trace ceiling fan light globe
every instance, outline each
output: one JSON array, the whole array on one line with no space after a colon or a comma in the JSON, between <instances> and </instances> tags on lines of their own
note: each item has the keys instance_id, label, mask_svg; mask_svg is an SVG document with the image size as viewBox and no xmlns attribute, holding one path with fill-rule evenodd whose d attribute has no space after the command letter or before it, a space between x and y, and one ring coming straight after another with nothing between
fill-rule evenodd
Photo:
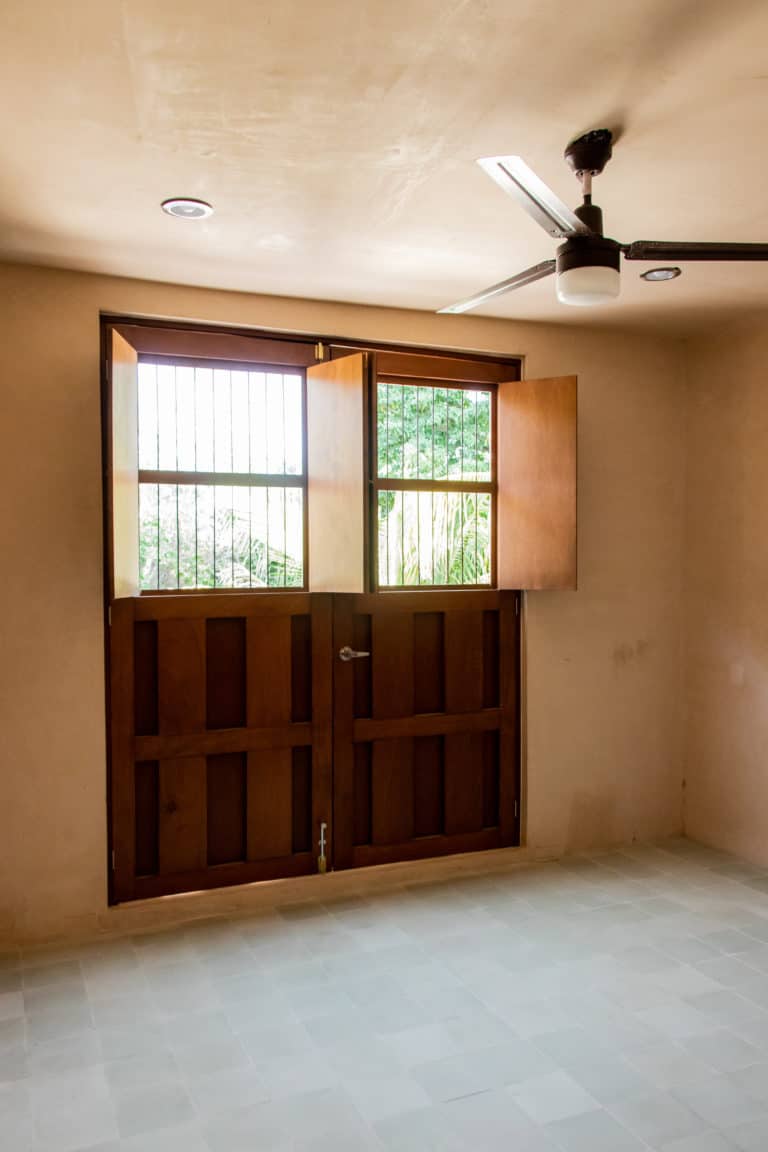
<instances>
[{"instance_id":1,"label":"ceiling fan light globe","mask_svg":"<svg viewBox=\"0 0 768 1152\"><path fill-rule=\"evenodd\" d=\"M571 238L558 248L556 291L558 300L562 303L574 306L591 306L606 303L619 296L620 286L620 264L621 250L618 243L606 237L593 235L586 238Z\"/></svg>"},{"instance_id":2,"label":"ceiling fan light globe","mask_svg":"<svg viewBox=\"0 0 768 1152\"><path fill-rule=\"evenodd\" d=\"M618 269L602 266L584 266L570 268L559 272L556 281L556 295L561 303L573 306L590 306L608 302L618 297L620 292L620 275Z\"/></svg>"}]
</instances>

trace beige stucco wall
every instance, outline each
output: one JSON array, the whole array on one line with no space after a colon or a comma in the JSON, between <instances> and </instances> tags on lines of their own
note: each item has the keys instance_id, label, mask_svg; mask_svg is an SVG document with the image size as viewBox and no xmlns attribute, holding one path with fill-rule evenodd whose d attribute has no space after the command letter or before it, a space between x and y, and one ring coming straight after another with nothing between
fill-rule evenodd
<instances>
[{"instance_id":1,"label":"beige stucco wall","mask_svg":"<svg viewBox=\"0 0 768 1152\"><path fill-rule=\"evenodd\" d=\"M670 339L225 293L15 266L0 266L2 381L0 388L0 517L3 555L0 624L0 938L91 930L106 910L106 836L98 310L519 354L524 354L528 377L578 373L580 384L579 465L579 592L530 594L527 606L527 849L540 856L676 832L681 828L682 733L681 626L685 395L682 345Z\"/></svg>"},{"instance_id":2,"label":"beige stucco wall","mask_svg":"<svg viewBox=\"0 0 768 1152\"><path fill-rule=\"evenodd\" d=\"M723 331L697 343L690 348L686 569L687 678L686 825L687 834L768 865L768 326L763 319Z\"/></svg>"}]
</instances>

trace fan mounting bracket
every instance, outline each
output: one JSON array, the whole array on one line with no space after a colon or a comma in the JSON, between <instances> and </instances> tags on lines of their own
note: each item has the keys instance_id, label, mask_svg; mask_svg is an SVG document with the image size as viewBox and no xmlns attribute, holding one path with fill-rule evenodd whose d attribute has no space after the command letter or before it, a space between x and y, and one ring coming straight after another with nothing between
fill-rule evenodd
<instances>
[{"instance_id":1,"label":"fan mounting bracket","mask_svg":"<svg viewBox=\"0 0 768 1152\"><path fill-rule=\"evenodd\" d=\"M575 173L588 173L596 175L602 172L612 154L612 147L613 135L609 129L598 129L586 133L570 142L564 152L566 162Z\"/></svg>"}]
</instances>

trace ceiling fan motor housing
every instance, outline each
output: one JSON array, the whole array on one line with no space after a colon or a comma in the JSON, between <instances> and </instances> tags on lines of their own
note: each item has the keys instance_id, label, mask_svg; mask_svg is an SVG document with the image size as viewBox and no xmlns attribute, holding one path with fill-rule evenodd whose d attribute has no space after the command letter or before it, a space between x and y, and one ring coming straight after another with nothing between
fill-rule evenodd
<instances>
[{"instance_id":1,"label":"ceiling fan motor housing","mask_svg":"<svg viewBox=\"0 0 768 1152\"><path fill-rule=\"evenodd\" d=\"M557 248L557 273L560 274L571 269L590 267L605 267L620 271L621 246L616 241L600 236L579 236L570 238Z\"/></svg>"},{"instance_id":2,"label":"ceiling fan motor housing","mask_svg":"<svg viewBox=\"0 0 768 1152\"><path fill-rule=\"evenodd\" d=\"M574 172L589 172L594 175L601 173L612 155L612 148L613 136L609 129L598 129L587 133L570 142L565 151L565 158L568 164Z\"/></svg>"}]
</instances>

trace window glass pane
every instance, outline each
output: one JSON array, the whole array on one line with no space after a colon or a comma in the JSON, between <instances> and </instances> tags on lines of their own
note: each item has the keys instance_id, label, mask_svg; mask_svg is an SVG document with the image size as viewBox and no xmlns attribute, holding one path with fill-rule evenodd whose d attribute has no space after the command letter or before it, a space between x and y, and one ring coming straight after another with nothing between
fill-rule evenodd
<instances>
[{"instance_id":1,"label":"window glass pane","mask_svg":"<svg viewBox=\"0 0 768 1152\"><path fill-rule=\"evenodd\" d=\"M269 534L268 562L268 571L267 578L268 586L284 586L285 561L284 500L284 490L267 489L267 510Z\"/></svg>"},{"instance_id":2,"label":"window glass pane","mask_svg":"<svg viewBox=\"0 0 768 1152\"><path fill-rule=\"evenodd\" d=\"M283 376L285 393L284 427L286 440L285 453L285 471L289 474L297 475L303 473L303 429L301 376L291 374Z\"/></svg>"},{"instance_id":3,"label":"window glass pane","mask_svg":"<svg viewBox=\"0 0 768 1152\"><path fill-rule=\"evenodd\" d=\"M461 514L462 506L461 494L450 492L445 496L445 529L447 580L448 584L463 584L463 557L462 544L463 526Z\"/></svg>"},{"instance_id":4,"label":"window glass pane","mask_svg":"<svg viewBox=\"0 0 768 1152\"><path fill-rule=\"evenodd\" d=\"M173 589L178 587L178 514L176 485L158 485L159 552L157 561L158 569L158 588L163 589Z\"/></svg>"},{"instance_id":5,"label":"window glass pane","mask_svg":"<svg viewBox=\"0 0 768 1152\"><path fill-rule=\"evenodd\" d=\"M285 473L286 458L284 429L285 413L283 378L281 374L268 373L266 383L266 425L267 447L267 473Z\"/></svg>"},{"instance_id":6,"label":"window glass pane","mask_svg":"<svg viewBox=\"0 0 768 1152\"><path fill-rule=\"evenodd\" d=\"M289 587L302 587L304 580L303 562L304 546L304 523L303 490L299 488L285 488L286 506L286 546L285 585Z\"/></svg>"},{"instance_id":7,"label":"window glass pane","mask_svg":"<svg viewBox=\"0 0 768 1152\"><path fill-rule=\"evenodd\" d=\"M232 464L232 405L231 374L228 370L214 369L213 374L213 395L214 409L213 414L214 470L218 472L234 472Z\"/></svg>"},{"instance_id":8,"label":"window glass pane","mask_svg":"<svg viewBox=\"0 0 768 1152\"><path fill-rule=\"evenodd\" d=\"M196 486L190 485L176 486L176 497L178 501L178 515L179 535L178 540L179 562L178 588L194 588L198 586L197 563L197 541Z\"/></svg>"},{"instance_id":9,"label":"window glass pane","mask_svg":"<svg viewBox=\"0 0 768 1152\"><path fill-rule=\"evenodd\" d=\"M139 512L140 528L139 551L140 587L147 590L159 588L158 558L159 554L158 525L158 486L153 484L140 484L139 489Z\"/></svg>"},{"instance_id":10,"label":"window glass pane","mask_svg":"<svg viewBox=\"0 0 768 1152\"><path fill-rule=\"evenodd\" d=\"M406 490L383 490L378 492L378 572L380 585L395 586L491 584L491 532L492 498L491 493L433 492Z\"/></svg>"},{"instance_id":11,"label":"window glass pane","mask_svg":"<svg viewBox=\"0 0 768 1152\"><path fill-rule=\"evenodd\" d=\"M232 484L233 475L302 476L304 469L303 377L300 373L265 372L141 362L139 366L139 467L145 472L219 472L222 482L216 485L156 484L147 475L140 488L140 585L142 589L283 587L301 587L304 581L304 500L302 488Z\"/></svg>"},{"instance_id":12,"label":"window glass pane","mask_svg":"<svg viewBox=\"0 0 768 1152\"><path fill-rule=\"evenodd\" d=\"M232 398L232 421L233 471L239 473L247 473L251 472L250 457L249 381L247 371L232 371L231 376Z\"/></svg>"},{"instance_id":13,"label":"window glass pane","mask_svg":"<svg viewBox=\"0 0 768 1152\"><path fill-rule=\"evenodd\" d=\"M462 479L463 408L462 393L455 389L449 389L447 393L447 451L448 457L447 478L454 481Z\"/></svg>"},{"instance_id":14,"label":"window glass pane","mask_svg":"<svg viewBox=\"0 0 768 1152\"><path fill-rule=\"evenodd\" d=\"M251 471L257 474L263 474L267 472L267 432L266 409L266 377L264 372L249 372L249 412Z\"/></svg>"},{"instance_id":15,"label":"window glass pane","mask_svg":"<svg viewBox=\"0 0 768 1152\"><path fill-rule=\"evenodd\" d=\"M419 479L434 479L435 437L434 433L436 388L422 386L417 389L418 464L417 475Z\"/></svg>"},{"instance_id":16,"label":"window glass pane","mask_svg":"<svg viewBox=\"0 0 768 1152\"><path fill-rule=\"evenodd\" d=\"M490 481L490 431L491 393L482 390L409 385L379 382L377 390L377 465L379 478L466 481Z\"/></svg>"},{"instance_id":17,"label":"window glass pane","mask_svg":"<svg viewBox=\"0 0 768 1152\"><path fill-rule=\"evenodd\" d=\"M233 555L234 521L232 502L232 487L218 485L213 488L214 500L214 587L234 587Z\"/></svg>"},{"instance_id":18,"label":"window glass pane","mask_svg":"<svg viewBox=\"0 0 768 1152\"><path fill-rule=\"evenodd\" d=\"M302 488L256 487L241 485L162 485L140 484L140 577L142 589L285 587L302 587L304 580L304 505Z\"/></svg>"},{"instance_id":19,"label":"window glass pane","mask_svg":"<svg viewBox=\"0 0 768 1152\"><path fill-rule=\"evenodd\" d=\"M442 491L419 490L418 483L447 481L456 485L491 482L491 391L466 387L439 387L428 384L404 384L380 381L377 390L378 479L415 480L414 488L383 490L378 493L378 561L379 585L391 586L491 584L491 553L492 493L462 492L460 488Z\"/></svg>"},{"instance_id":20,"label":"window glass pane","mask_svg":"<svg viewBox=\"0 0 768 1152\"><path fill-rule=\"evenodd\" d=\"M215 541L214 524L214 488L210 486L195 485L193 490L195 494L195 524L184 523L184 535L195 535L196 539L197 557L196 574L197 588L214 588L214 545Z\"/></svg>"},{"instance_id":21,"label":"window glass pane","mask_svg":"<svg viewBox=\"0 0 768 1152\"><path fill-rule=\"evenodd\" d=\"M463 436L462 459L462 479L472 481L476 480L477 466L477 421L476 416L477 408L476 401L477 393L468 391L462 394L462 424Z\"/></svg>"},{"instance_id":22,"label":"window glass pane","mask_svg":"<svg viewBox=\"0 0 768 1152\"><path fill-rule=\"evenodd\" d=\"M432 437L433 479L437 480L446 479L448 475L448 402L449 390L439 388L434 390L434 413Z\"/></svg>"},{"instance_id":23,"label":"window glass pane","mask_svg":"<svg viewBox=\"0 0 768 1152\"><path fill-rule=\"evenodd\" d=\"M156 369L154 365L141 363L138 370L139 441L139 469L158 469L158 426Z\"/></svg>"},{"instance_id":24,"label":"window glass pane","mask_svg":"<svg viewBox=\"0 0 768 1152\"><path fill-rule=\"evenodd\" d=\"M178 469L191 472L196 468L195 445L195 389L194 368L183 367L176 370L176 409L175 413L177 432L177 449Z\"/></svg>"},{"instance_id":25,"label":"window glass pane","mask_svg":"<svg viewBox=\"0 0 768 1152\"><path fill-rule=\"evenodd\" d=\"M196 471L214 471L214 422L213 371L208 369L195 368L195 381L194 399L195 419Z\"/></svg>"},{"instance_id":26,"label":"window glass pane","mask_svg":"<svg viewBox=\"0 0 768 1152\"><path fill-rule=\"evenodd\" d=\"M489 392L477 392L477 445L476 452L478 473L477 480L487 482L491 480L491 396Z\"/></svg>"},{"instance_id":27,"label":"window glass pane","mask_svg":"<svg viewBox=\"0 0 768 1152\"><path fill-rule=\"evenodd\" d=\"M232 490L232 504L231 508L232 526L232 586L238 588L246 588L251 586L252 535L251 530L249 488L235 485Z\"/></svg>"},{"instance_id":28,"label":"window glass pane","mask_svg":"<svg viewBox=\"0 0 768 1152\"><path fill-rule=\"evenodd\" d=\"M402 477L404 470L403 445L402 431L403 427L403 390L401 386L388 385L388 399L387 422L385 432L387 440L387 477Z\"/></svg>"},{"instance_id":29,"label":"window glass pane","mask_svg":"<svg viewBox=\"0 0 768 1152\"><path fill-rule=\"evenodd\" d=\"M156 367L156 381L158 424L158 465L161 470L175 470L177 466L176 406L175 368L162 365Z\"/></svg>"},{"instance_id":30,"label":"window glass pane","mask_svg":"<svg viewBox=\"0 0 768 1152\"><path fill-rule=\"evenodd\" d=\"M400 437L402 445L402 451L403 465L401 474L403 478L416 478L418 474L417 458L420 435L417 400L418 396L418 387L406 385L400 388L402 397L401 408L401 420Z\"/></svg>"},{"instance_id":31,"label":"window glass pane","mask_svg":"<svg viewBox=\"0 0 768 1152\"><path fill-rule=\"evenodd\" d=\"M389 387L386 383L378 382L377 390L377 473L380 478L389 476L388 463L389 437Z\"/></svg>"}]
</instances>

